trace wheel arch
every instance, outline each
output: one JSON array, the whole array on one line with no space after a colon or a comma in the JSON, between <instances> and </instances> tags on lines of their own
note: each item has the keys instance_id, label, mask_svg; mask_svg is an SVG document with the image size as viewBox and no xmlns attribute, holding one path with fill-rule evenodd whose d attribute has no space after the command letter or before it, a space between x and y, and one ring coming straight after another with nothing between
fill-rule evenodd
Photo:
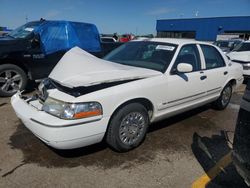
<instances>
[{"instance_id":1,"label":"wheel arch","mask_svg":"<svg viewBox=\"0 0 250 188\"><path fill-rule=\"evenodd\" d=\"M0 65L11 64L16 66L22 69L27 75L27 77L30 71L29 70L25 65L25 64L20 61L18 61L11 59L2 59L4 60L0 61Z\"/></svg>"},{"instance_id":2,"label":"wheel arch","mask_svg":"<svg viewBox=\"0 0 250 188\"><path fill-rule=\"evenodd\" d=\"M235 87L237 83L236 79L232 78L230 79L229 80L224 87L228 84L230 84L232 86L233 92L235 89Z\"/></svg>"},{"instance_id":3,"label":"wheel arch","mask_svg":"<svg viewBox=\"0 0 250 188\"><path fill-rule=\"evenodd\" d=\"M143 105L146 109L148 113L149 117L149 125L150 123L150 119L152 118L153 114L153 108L154 110L153 104L149 99L145 98L141 97L143 98L139 98L129 99L126 101L118 105L116 109L113 112L109 120L104 137L102 138L108 143L110 147L117 151L122 152L130 150L132 148L126 148L124 151L124 148L120 148L119 144L117 144L117 140L115 143L114 140L114 136L110 136L115 134L112 131L112 124L111 122L117 112L121 109L127 105L131 104L136 103ZM145 138L146 134L145 132L144 138L138 143L136 147L142 143ZM146 131L147 133L147 130Z\"/></svg>"},{"instance_id":4,"label":"wheel arch","mask_svg":"<svg viewBox=\"0 0 250 188\"><path fill-rule=\"evenodd\" d=\"M143 97L138 97L140 98L136 98L128 100L118 105L112 113L111 118L110 116L109 125L112 118L116 113L116 112L128 104L133 103L138 103L142 105L146 108L147 111L149 116L149 119L150 121L153 116L154 110L154 106L152 102L148 99Z\"/></svg>"}]
</instances>

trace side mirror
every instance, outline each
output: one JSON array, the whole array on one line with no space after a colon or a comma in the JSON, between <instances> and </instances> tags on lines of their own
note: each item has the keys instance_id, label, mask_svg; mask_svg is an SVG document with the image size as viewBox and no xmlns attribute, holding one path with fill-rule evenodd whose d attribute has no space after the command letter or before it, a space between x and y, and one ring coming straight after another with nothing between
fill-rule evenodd
<instances>
[{"instance_id":1,"label":"side mirror","mask_svg":"<svg viewBox=\"0 0 250 188\"><path fill-rule=\"evenodd\" d=\"M8 35L8 33L3 33L2 36L4 37Z\"/></svg>"},{"instance_id":2,"label":"side mirror","mask_svg":"<svg viewBox=\"0 0 250 188\"><path fill-rule=\"evenodd\" d=\"M193 66L191 64L185 63L179 63L177 66L177 71L180 73L186 73L194 71L193 70Z\"/></svg>"},{"instance_id":3,"label":"side mirror","mask_svg":"<svg viewBox=\"0 0 250 188\"><path fill-rule=\"evenodd\" d=\"M32 48L35 48L40 46L40 35L38 34L34 34L34 36L32 40L31 39L31 44Z\"/></svg>"}]
</instances>

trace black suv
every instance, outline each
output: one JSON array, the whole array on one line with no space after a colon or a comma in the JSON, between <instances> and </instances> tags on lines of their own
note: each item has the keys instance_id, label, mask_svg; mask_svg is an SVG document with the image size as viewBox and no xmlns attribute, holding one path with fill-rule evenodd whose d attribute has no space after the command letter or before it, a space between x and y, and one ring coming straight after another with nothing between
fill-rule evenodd
<instances>
[{"instance_id":1,"label":"black suv","mask_svg":"<svg viewBox=\"0 0 250 188\"><path fill-rule=\"evenodd\" d=\"M250 186L250 83L248 80L248 84L244 95L241 103L241 107L239 111L237 123L235 131L233 147L233 151L232 155L233 161L239 174L243 177L248 186Z\"/></svg>"},{"instance_id":2,"label":"black suv","mask_svg":"<svg viewBox=\"0 0 250 188\"><path fill-rule=\"evenodd\" d=\"M99 33L95 25L86 23L63 21L49 21L41 19L40 21L36 21L30 22L14 30L4 37L0 37L0 96L11 96L19 90L24 90L26 87L28 79L33 80L39 80L47 77L57 63L65 53L66 51L75 46L77 46L90 53L98 57L102 57L121 44L122 43L113 44L109 43L101 44Z\"/></svg>"}]
</instances>

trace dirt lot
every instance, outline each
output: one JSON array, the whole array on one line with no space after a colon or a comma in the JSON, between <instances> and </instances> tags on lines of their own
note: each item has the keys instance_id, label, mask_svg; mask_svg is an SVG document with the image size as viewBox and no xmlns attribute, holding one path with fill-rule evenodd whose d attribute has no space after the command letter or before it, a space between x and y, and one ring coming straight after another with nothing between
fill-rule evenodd
<instances>
[{"instance_id":1,"label":"dirt lot","mask_svg":"<svg viewBox=\"0 0 250 188\"><path fill-rule=\"evenodd\" d=\"M121 154L115 152L110 149L103 143L88 147L69 151L57 151L48 147L40 141L29 131L24 126L17 118L12 109L8 98L0 98L0 105L0 187L115 187L166 187L173 188L200 187L207 181L206 187L212 188L223 187L245 187L245 184L237 174L234 167L231 162L230 156L231 144L240 101L244 90L244 85L233 96L232 100L228 108L223 111L216 111L207 106L179 115L152 125L145 141L139 148L130 152ZM212 167L217 170L211 171ZM220 167L224 167L223 171Z\"/></svg>"}]
</instances>

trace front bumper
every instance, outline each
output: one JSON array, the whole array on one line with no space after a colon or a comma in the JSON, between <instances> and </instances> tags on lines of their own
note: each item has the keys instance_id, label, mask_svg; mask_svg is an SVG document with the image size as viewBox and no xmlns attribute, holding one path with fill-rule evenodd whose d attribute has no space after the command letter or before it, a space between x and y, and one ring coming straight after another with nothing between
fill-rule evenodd
<instances>
[{"instance_id":1,"label":"front bumper","mask_svg":"<svg viewBox=\"0 0 250 188\"><path fill-rule=\"evenodd\" d=\"M15 112L18 117L29 130L40 139L48 145L54 148L59 149L72 149L82 147L96 143L101 142L105 134L109 119L109 117L94 117L76 120L66 120L60 119L45 112L39 109L39 100L32 101L30 104L20 97L18 93L12 97L11 100L12 107L14 108Z\"/></svg>"}]
</instances>

